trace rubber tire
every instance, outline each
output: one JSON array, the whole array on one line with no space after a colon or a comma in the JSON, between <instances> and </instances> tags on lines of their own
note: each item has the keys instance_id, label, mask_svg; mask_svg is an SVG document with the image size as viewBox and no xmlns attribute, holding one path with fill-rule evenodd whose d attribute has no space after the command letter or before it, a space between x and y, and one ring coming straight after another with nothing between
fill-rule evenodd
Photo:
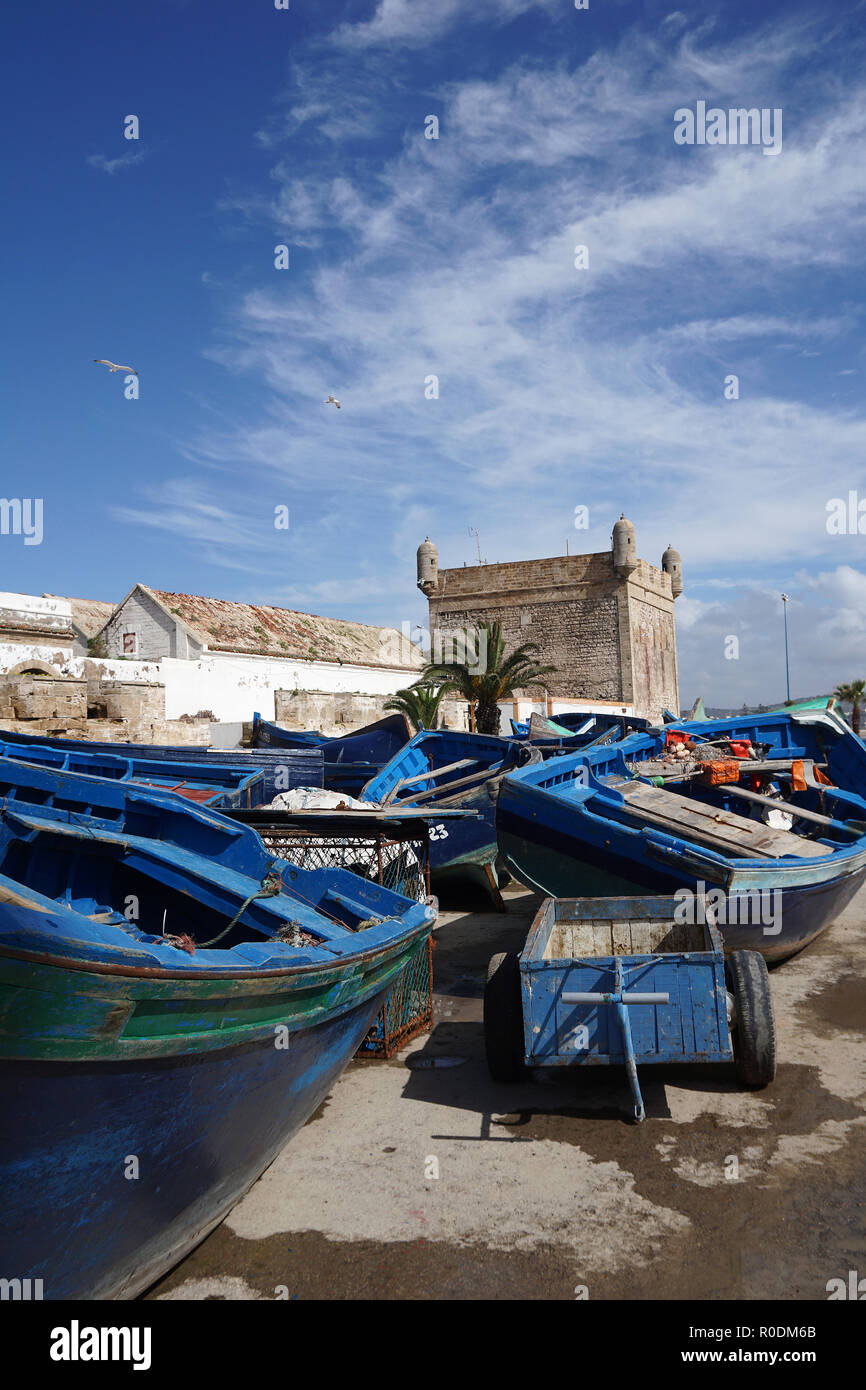
<instances>
[{"instance_id":1,"label":"rubber tire","mask_svg":"<svg viewBox=\"0 0 866 1390\"><path fill-rule=\"evenodd\" d=\"M727 958L726 967L730 989L735 1001L736 1019L732 1036L734 1055L738 1077L744 1086L755 1088L764 1087L774 1079L776 1067L775 1029L769 978L766 962L759 953L752 951L735 951Z\"/></svg>"},{"instance_id":2,"label":"rubber tire","mask_svg":"<svg viewBox=\"0 0 866 1390\"><path fill-rule=\"evenodd\" d=\"M510 952L495 955L490 959L485 986L483 1011L486 1058L490 1074L495 1081L505 1083L517 1082L525 1075L523 1022L519 962L518 954Z\"/></svg>"}]
</instances>

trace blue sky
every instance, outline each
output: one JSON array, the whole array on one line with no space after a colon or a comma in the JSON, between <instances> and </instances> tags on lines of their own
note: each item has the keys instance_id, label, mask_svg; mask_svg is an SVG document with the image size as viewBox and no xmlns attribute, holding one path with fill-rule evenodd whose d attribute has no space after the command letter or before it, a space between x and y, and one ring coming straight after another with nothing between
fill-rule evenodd
<instances>
[{"instance_id":1,"label":"blue sky","mask_svg":"<svg viewBox=\"0 0 866 1390\"><path fill-rule=\"evenodd\" d=\"M359 0L275 9L270 0L166 0L146 6L11 3L1 66L5 137L4 495L44 498L43 544L0 535L1 588L118 600L136 582L383 623L424 620L426 606L414 586L415 547L429 533L445 566L474 560L473 526L489 561L604 549L621 509L635 522L639 554L656 563L670 540L682 553L686 591L677 604L681 698L719 704L784 696L781 589L791 595L792 689L806 695L866 672L866 536L827 532L827 503L855 492L866 503L863 314L866 6L862 3L673 4L671 0L593 0L584 12L566 0ZM707 106L782 109L782 151L768 158L759 146L676 145L674 110ZM124 378L92 364L100 356L137 367L141 398L124 399ZM123 139L126 115L139 116L139 141ZM289 246L290 269L274 269L274 246ZM725 400L725 376L739 376L739 400ZM290 508L289 531L273 527L276 506ZM589 507L589 530L574 529L575 506ZM589 268L574 268L575 245L589 247ZM427 116L439 118L439 140L424 139ZM425 398L425 379L437 375L439 399Z\"/></svg>"}]
</instances>

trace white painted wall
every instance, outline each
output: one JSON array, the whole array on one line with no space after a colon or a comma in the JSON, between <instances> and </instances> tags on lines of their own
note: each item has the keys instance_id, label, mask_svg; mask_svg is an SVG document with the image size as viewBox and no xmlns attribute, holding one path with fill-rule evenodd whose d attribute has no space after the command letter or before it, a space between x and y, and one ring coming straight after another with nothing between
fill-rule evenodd
<instances>
[{"instance_id":1,"label":"white painted wall","mask_svg":"<svg viewBox=\"0 0 866 1390\"><path fill-rule=\"evenodd\" d=\"M60 674L81 677L85 668L108 679L165 684L167 720L204 710L212 710L218 721L250 720L256 709L267 719L275 718L274 691L278 689L388 695L412 683L418 672L407 669L253 657L211 653L196 662L174 658L151 661L73 657L72 649L24 643L1 643L0 648L0 671L7 671L24 660L37 659L51 663L56 652L63 651L64 659L58 667Z\"/></svg>"},{"instance_id":2,"label":"white painted wall","mask_svg":"<svg viewBox=\"0 0 866 1390\"><path fill-rule=\"evenodd\" d=\"M59 654L62 660L72 659L74 648L69 636L72 625L72 613L70 601L62 598L45 598L38 596L2 591L0 595L0 627L9 626L22 631L31 626L49 630L57 628L58 640L54 642L42 632L31 641L0 641L0 672L5 672L25 661L36 661L56 665L55 658Z\"/></svg>"},{"instance_id":3,"label":"white painted wall","mask_svg":"<svg viewBox=\"0 0 866 1390\"><path fill-rule=\"evenodd\" d=\"M71 602L62 598L50 598L4 591L0 591L0 620L5 613L38 620L45 626L52 625L52 620L56 621L58 628L68 629L71 624L72 614Z\"/></svg>"},{"instance_id":4,"label":"white painted wall","mask_svg":"<svg viewBox=\"0 0 866 1390\"><path fill-rule=\"evenodd\" d=\"M0 642L0 674L6 673L23 662L30 661L38 661L55 667L60 673L64 665L73 659L73 646L67 642L59 642L48 645L44 639L40 642ZM54 659L59 655L61 659L60 664Z\"/></svg>"}]
</instances>

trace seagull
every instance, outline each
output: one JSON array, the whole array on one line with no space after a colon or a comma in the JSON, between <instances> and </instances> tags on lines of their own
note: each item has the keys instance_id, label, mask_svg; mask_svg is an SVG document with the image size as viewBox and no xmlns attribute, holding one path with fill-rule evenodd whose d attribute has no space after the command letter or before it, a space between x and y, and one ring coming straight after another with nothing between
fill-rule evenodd
<instances>
[{"instance_id":1,"label":"seagull","mask_svg":"<svg viewBox=\"0 0 866 1390\"><path fill-rule=\"evenodd\" d=\"M335 405L337 409L341 409L341 403L331 394L323 403L330 404L328 403Z\"/></svg>"},{"instance_id":2,"label":"seagull","mask_svg":"<svg viewBox=\"0 0 866 1390\"><path fill-rule=\"evenodd\" d=\"M138 375L137 370L129 366L113 363L106 359L92 359L96 363L108 366L112 373L122 371Z\"/></svg>"}]
</instances>

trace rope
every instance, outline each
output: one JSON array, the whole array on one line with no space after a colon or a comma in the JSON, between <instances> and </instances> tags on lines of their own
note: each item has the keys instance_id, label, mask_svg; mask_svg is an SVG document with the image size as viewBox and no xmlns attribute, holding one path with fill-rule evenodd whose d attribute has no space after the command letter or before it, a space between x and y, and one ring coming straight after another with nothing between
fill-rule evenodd
<instances>
[{"instance_id":1,"label":"rope","mask_svg":"<svg viewBox=\"0 0 866 1390\"><path fill-rule=\"evenodd\" d=\"M225 937L234 927L255 899L275 896L281 892L281 876L273 874L267 874L256 891L247 897L235 915L222 932L208 941L201 943L196 943L196 948L201 949L211 947Z\"/></svg>"}]
</instances>

